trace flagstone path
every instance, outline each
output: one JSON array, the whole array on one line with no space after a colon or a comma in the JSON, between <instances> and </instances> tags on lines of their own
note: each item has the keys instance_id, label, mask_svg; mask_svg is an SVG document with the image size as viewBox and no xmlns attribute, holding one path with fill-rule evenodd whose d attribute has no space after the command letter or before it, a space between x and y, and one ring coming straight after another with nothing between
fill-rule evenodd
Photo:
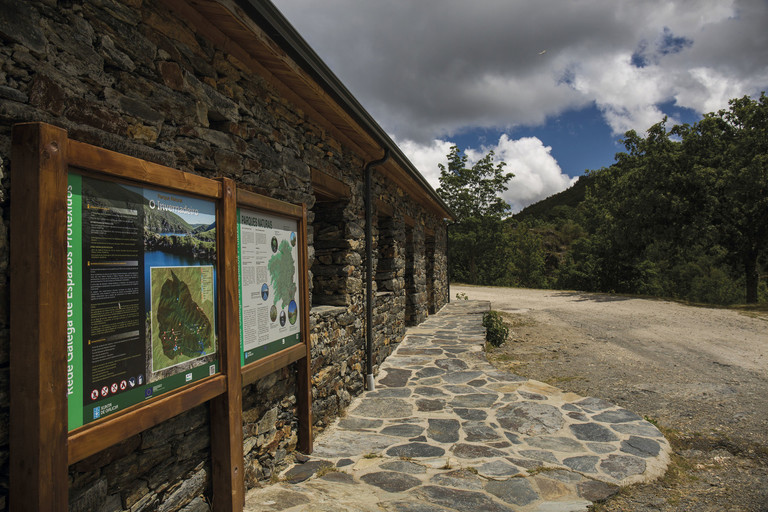
<instances>
[{"instance_id":1,"label":"flagstone path","mask_svg":"<svg viewBox=\"0 0 768 512\"><path fill-rule=\"evenodd\" d=\"M488 511L554 512L585 511L590 504L614 494L622 486L662 476L669 461L670 446L657 428L634 413L597 398L585 398L533 380L497 370L485 360L482 314L490 308L486 301L454 301L420 325L409 329L405 340L381 366L375 390L354 399L347 414L315 439L315 452L285 470L279 483L248 491L245 511L310 511L473 512Z\"/></svg>"}]
</instances>

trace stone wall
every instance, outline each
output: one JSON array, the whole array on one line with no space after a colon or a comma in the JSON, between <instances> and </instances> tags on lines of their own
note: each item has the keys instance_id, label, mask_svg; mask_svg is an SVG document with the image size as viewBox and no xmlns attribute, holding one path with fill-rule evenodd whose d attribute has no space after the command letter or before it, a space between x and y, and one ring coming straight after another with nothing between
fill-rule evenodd
<instances>
[{"instance_id":1,"label":"stone wall","mask_svg":"<svg viewBox=\"0 0 768 512\"><path fill-rule=\"evenodd\" d=\"M373 329L375 352L373 360L374 365L380 364L392 351L404 334L406 293L405 286L405 226L401 217L386 216L378 216L375 228L376 236L374 240L375 257L374 266L375 284L374 295Z\"/></svg>"},{"instance_id":2,"label":"stone wall","mask_svg":"<svg viewBox=\"0 0 768 512\"><path fill-rule=\"evenodd\" d=\"M8 489L9 359L8 274L11 184L9 177L11 125L18 122L42 121L68 129L70 138L207 177L226 176L245 186L285 201L308 204L309 212L310 263L313 287L311 326L314 422L318 431L332 421L363 388L365 367L363 157L346 148L244 64L227 55L159 3L139 0L11 0L0 4L0 258L0 511L6 510ZM210 449L208 405L200 406L69 467L71 511L210 510ZM384 234L378 238L380 282L374 318L377 366L403 337L405 323L416 324L447 302L444 224L375 171L375 196L395 209ZM291 365L243 389L246 486L271 478L296 445L295 368ZM317 203L311 180L311 169L321 171L350 186L350 197ZM426 231L433 233L432 305L428 305L425 248ZM405 227L404 216L412 220L413 226Z\"/></svg>"}]
</instances>

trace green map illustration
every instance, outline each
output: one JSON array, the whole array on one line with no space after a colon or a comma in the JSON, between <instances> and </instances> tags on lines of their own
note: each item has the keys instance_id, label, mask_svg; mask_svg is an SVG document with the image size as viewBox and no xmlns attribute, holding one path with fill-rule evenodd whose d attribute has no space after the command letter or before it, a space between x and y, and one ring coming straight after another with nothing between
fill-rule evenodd
<instances>
[{"instance_id":1,"label":"green map illustration","mask_svg":"<svg viewBox=\"0 0 768 512\"><path fill-rule=\"evenodd\" d=\"M268 268L271 278L274 300L275 305L279 299L282 303L281 308L286 308L291 300L293 300L297 290L297 286L295 282L295 265L292 253L292 247L287 240L282 240L278 250L270 259L268 263Z\"/></svg>"},{"instance_id":2,"label":"green map illustration","mask_svg":"<svg viewBox=\"0 0 768 512\"><path fill-rule=\"evenodd\" d=\"M152 366L154 372L213 352L214 338L212 319L214 314L213 295L213 267L202 266L200 267L156 267L151 269L152 303Z\"/></svg>"}]
</instances>

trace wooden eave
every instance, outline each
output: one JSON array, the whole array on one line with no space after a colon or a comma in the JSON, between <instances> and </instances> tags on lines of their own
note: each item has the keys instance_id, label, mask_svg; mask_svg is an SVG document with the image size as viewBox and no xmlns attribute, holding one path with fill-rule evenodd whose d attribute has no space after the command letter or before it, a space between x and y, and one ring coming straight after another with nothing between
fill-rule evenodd
<instances>
[{"instance_id":1,"label":"wooden eave","mask_svg":"<svg viewBox=\"0 0 768 512\"><path fill-rule=\"evenodd\" d=\"M386 144L379 140L354 115L355 108L345 105L344 98L338 99L333 96L332 88L314 78L291 57L286 50L274 41L261 26L242 9L237 0L161 0L173 11L192 24L197 33L209 39L226 53L234 57L266 80L282 95L301 109L308 118L325 129L336 138L369 161L381 158ZM415 201L440 218L454 218L451 212L397 147L396 155L374 170L398 186Z\"/></svg>"},{"instance_id":2,"label":"wooden eave","mask_svg":"<svg viewBox=\"0 0 768 512\"><path fill-rule=\"evenodd\" d=\"M341 198L349 198L351 194L351 190L349 186L342 182L316 169L311 169L311 179L314 191L319 200L337 200Z\"/></svg>"}]
</instances>

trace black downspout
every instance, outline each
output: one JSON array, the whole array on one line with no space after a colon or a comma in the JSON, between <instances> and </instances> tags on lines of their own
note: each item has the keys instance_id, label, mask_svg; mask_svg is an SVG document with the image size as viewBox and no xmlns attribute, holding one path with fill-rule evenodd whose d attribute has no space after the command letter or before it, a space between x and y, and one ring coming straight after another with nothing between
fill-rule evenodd
<instances>
[{"instance_id":1,"label":"black downspout","mask_svg":"<svg viewBox=\"0 0 768 512\"><path fill-rule=\"evenodd\" d=\"M446 272L448 295L448 302L451 303L451 270L450 249L450 245L449 230L451 223L447 221L445 223L445 245L446 267Z\"/></svg>"},{"instance_id":2,"label":"black downspout","mask_svg":"<svg viewBox=\"0 0 768 512\"><path fill-rule=\"evenodd\" d=\"M366 271L366 362L367 366L366 387L367 391L375 391L375 386L373 372L373 330L372 326L373 310L373 256L372 239L373 205L372 182L373 167L385 163L389 158L390 152L388 148L384 148L384 155L381 159L369 162L364 168L365 222Z\"/></svg>"}]
</instances>

